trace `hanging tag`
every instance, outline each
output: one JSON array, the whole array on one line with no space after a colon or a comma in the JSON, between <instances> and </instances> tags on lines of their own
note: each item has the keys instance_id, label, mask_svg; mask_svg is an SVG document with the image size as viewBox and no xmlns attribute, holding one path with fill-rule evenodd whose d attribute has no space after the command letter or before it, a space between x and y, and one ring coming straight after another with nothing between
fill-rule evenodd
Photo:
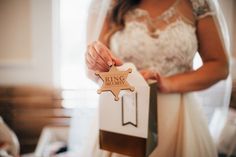
<instances>
[{"instance_id":1,"label":"hanging tag","mask_svg":"<svg viewBox=\"0 0 236 157\"><path fill-rule=\"evenodd\" d=\"M118 101L119 99L119 94L121 90L127 90L134 91L135 88L132 86L130 86L126 79L127 79L128 75L128 74L132 72L132 70L130 67L128 70L124 71L119 71L113 64L108 72L96 72L95 74L100 77L103 81L102 87L96 91L98 92L96 93L100 94L103 92L107 91L111 91L114 96L115 101Z\"/></svg>"}]
</instances>

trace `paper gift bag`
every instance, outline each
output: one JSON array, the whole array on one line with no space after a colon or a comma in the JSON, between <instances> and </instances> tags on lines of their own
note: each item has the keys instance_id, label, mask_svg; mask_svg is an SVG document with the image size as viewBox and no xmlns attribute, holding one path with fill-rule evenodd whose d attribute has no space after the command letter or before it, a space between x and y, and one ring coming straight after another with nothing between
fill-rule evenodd
<instances>
[{"instance_id":1,"label":"paper gift bag","mask_svg":"<svg viewBox=\"0 0 236 157\"><path fill-rule=\"evenodd\" d=\"M122 91L119 95L119 100L115 101L113 96L111 92L105 92L100 95L99 104L99 124L100 136L99 134L100 148L102 149L121 154L137 157L145 157L149 155L154 149L157 145L157 92L156 83L152 81L152 82L147 83L141 75L136 69L133 64L125 64L117 69L122 70L127 70L128 68L132 68L132 72L128 75L127 79L128 83L136 89L133 92L129 91Z\"/></svg>"}]
</instances>

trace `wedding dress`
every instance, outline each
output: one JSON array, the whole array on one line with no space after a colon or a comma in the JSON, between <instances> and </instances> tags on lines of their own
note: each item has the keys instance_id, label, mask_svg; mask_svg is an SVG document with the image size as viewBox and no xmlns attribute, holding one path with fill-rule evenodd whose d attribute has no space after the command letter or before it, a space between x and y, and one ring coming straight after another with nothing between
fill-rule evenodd
<instances>
[{"instance_id":1,"label":"wedding dress","mask_svg":"<svg viewBox=\"0 0 236 157\"><path fill-rule=\"evenodd\" d=\"M110 49L125 62L131 62L135 64L138 69L149 69L157 72L163 76L169 76L180 73L186 72L192 70L192 65L194 56L198 49L198 44L195 22L207 16L212 16L212 13L209 9L205 0L192 0L193 11L195 16L194 20L187 17L181 11L181 6L182 0L176 0L176 2L158 17L154 18L151 17L148 11L138 8L129 11L125 16L125 25L124 29L116 32L110 37ZM208 129L207 121L193 92L189 92L185 93L166 94L158 93L158 145L149 157L217 157L217 151ZM99 150L98 140L90 145L92 157L124 157L124 155L120 155L115 153Z\"/></svg>"}]
</instances>

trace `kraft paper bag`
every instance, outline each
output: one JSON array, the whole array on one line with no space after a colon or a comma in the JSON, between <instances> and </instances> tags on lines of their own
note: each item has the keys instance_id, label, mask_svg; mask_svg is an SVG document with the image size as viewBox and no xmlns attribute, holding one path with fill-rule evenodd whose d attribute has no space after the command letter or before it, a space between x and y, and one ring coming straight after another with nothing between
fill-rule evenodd
<instances>
[{"instance_id":1,"label":"kraft paper bag","mask_svg":"<svg viewBox=\"0 0 236 157\"><path fill-rule=\"evenodd\" d=\"M127 82L135 88L133 92L126 90L121 91L119 95L119 100L115 101L113 96L111 92L104 92L100 95L99 102L99 136L100 148L106 150L117 153L137 157L147 157L154 150L157 145L157 89L155 81L150 81L146 82L140 73L136 69L134 65L130 63L127 63L118 68L117 66L118 70L124 71L132 67L132 71L127 78Z\"/></svg>"}]
</instances>

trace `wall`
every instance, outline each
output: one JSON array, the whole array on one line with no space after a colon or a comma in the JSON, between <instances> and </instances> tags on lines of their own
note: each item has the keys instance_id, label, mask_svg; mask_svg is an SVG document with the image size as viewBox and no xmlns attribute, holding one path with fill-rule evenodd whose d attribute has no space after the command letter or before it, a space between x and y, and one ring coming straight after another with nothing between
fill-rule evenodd
<instances>
[{"instance_id":1,"label":"wall","mask_svg":"<svg viewBox=\"0 0 236 157\"><path fill-rule=\"evenodd\" d=\"M14 60L7 62L0 62L0 85L9 85L26 84L53 85L53 67L52 34L52 0L30 0L29 7L29 15L25 15L30 17L30 36L31 40L30 47L30 57L26 60ZM18 0L0 0L0 3L6 2L13 3L10 1L20 1ZM18 31L22 31L16 26L15 27ZM5 18L10 17L6 13Z\"/></svg>"},{"instance_id":2,"label":"wall","mask_svg":"<svg viewBox=\"0 0 236 157\"><path fill-rule=\"evenodd\" d=\"M0 0L0 22L1 20L0 27L0 58L0 62L3 63L19 60L26 60L30 59L31 55L31 33L30 28L31 30L30 21L31 23L30 14L30 0L19 1L13 0L8 1L4 0ZM7 19L6 17L7 14Z\"/></svg>"}]
</instances>

